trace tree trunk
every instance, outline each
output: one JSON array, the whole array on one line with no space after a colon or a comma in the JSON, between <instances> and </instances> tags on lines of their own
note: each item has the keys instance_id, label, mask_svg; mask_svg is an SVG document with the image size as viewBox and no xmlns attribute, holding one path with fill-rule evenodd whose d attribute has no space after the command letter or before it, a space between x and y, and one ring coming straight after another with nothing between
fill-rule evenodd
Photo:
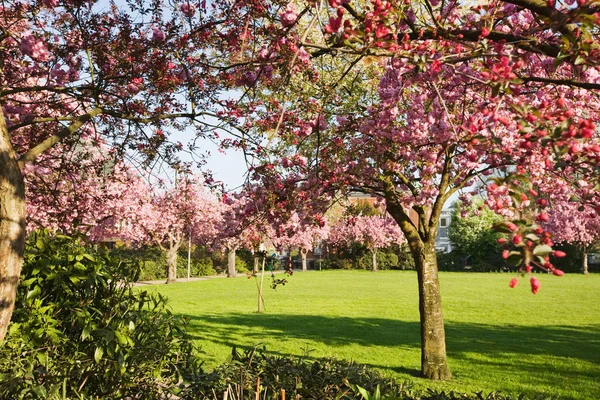
<instances>
[{"instance_id":1,"label":"tree trunk","mask_svg":"<svg viewBox=\"0 0 600 400\"><path fill-rule=\"evenodd\" d=\"M177 264L178 252L179 246L168 247L165 252L167 267L167 283L172 283L176 282L177 276Z\"/></svg>"},{"instance_id":2,"label":"tree trunk","mask_svg":"<svg viewBox=\"0 0 600 400\"><path fill-rule=\"evenodd\" d=\"M375 249L371 249L372 255L372 272L377 272L378 269L377 264L377 250Z\"/></svg>"},{"instance_id":3,"label":"tree trunk","mask_svg":"<svg viewBox=\"0 0 600 400\"><path fill-rule=\"evenodd\" d=\"M585 275L589 275L588 260L588 253L585 249L582 253L582 273Z\"/></svg>"},{"instance_id":4,"label":"tree trunk","mask_svg":"<svg viewBox=\"0 0 600 400\"><path fill-rule=\"evenodd\" d=\"M301 258L302 262L302 271L307 271L307 250L303 249L300 249Z\"/></svg>"},{"instance_id":5,"label":"tree trunk","mask_svg":"<svg viewBox=\"0 0 600 400\"><path fill-rule=\"evenodd\" d=\"M257 254L255 252L254 257L253 273L254 275L258 274L259 258Z\"/></svg>"},{"instance_id":6,"label":"tree trunk","mask_svg":"<svg viewBox=\"0 0 600 400\"><path fill-rule=\"evenodd\" d=\"M237 276L236 265L236 248L234 247L235 248L228 249L228 261L227 276L228 278L232 278Z\"/></svg>"},{"instance_id":7,"label":"tree trunk","mask_svg":"<svg viewBox=\"0 0 600 400\"><path fill-rule=\"evenodd\" d=\"M13 312L19 278L23 262L23 255L25 243L25 223L26 213L24 180L14 151L10 141L10 137L2 111L0 106L0 340L4 339Z\"/></svg>"},{"instance_id":8,"label":"tree trunk","mask_svg":"<svg viewBox=\"0 0 600 400\"><path fill-rule=\"evenodd\" d=\"M447 364L444 321L436 255L434 244L429 244L418 241L417 242L409 240L409 244L415 263L418 275L421 342L421 371L424 377L435 380L446 380L451 378L451 373Z\"/></svg>"}]
</instances>

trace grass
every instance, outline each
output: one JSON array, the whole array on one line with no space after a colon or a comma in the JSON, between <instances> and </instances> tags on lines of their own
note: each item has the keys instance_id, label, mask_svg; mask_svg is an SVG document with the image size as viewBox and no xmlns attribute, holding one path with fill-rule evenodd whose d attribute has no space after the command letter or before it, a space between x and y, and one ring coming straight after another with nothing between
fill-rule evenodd
<instances>
[{"instance_id":1,"label":"grass","mask_svg":"<svg viewBox=\"0 0 600 400\"><path fill-rule=\"evenodd\" d=\"M500 390L511 393L558 395L565 399L600 399L600 276L566 275L562 277L539 275L543 287L537 295L530 294L528 280L521 278L517 289L508 289L509 274L441 273L442 291L449 363L454 376L450 382L431 382L418 377L420 365L420 340L416 273L408 271L385 271L374 273L363 271L317 271L293 274L288 285L274 290L265 288L266 313L257 314L257 290L254 278L220 279L149 288L167 295L174 312L190 318L190 332L201 347L208 369L226 360L233 346L242 347L265 345L268 352L316 357L331 356L371 365L401 380L411 381L417 387L471 392Z\"/></svg>"}]
</instances>

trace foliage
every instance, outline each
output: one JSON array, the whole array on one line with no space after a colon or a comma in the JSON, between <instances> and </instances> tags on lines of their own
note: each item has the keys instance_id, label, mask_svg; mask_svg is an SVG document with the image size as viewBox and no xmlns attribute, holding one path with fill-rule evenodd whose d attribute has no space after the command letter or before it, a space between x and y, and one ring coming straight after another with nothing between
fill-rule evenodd
<instances>
[{"instance_id":1,"label":"foliage","mask_svg":"<svg viewBox=\"0 0 600 400\"><path fill-rule=\"evenodd\" d=\"M376 250L377 256L377 264L378 268L383 270L388 269L399 269L399 257L395 254L393 250L381 249ZM358 268L363 269L370 269L372 265L372 255L370 252L364 254L357 260Z\"/></svg>"},{"instance_id":2,"label":"foliage","mask_svg":"<svg viewBox=\"0 0 600 400\"><path fill-rule=\"evenodd\" d=\"M192 354L193 346L184 332L186 322L181 318L172 315L163 296L142 291L133 291L130 285L137 270L132 264L85 246L81 237L51 236L45 231L36 231L29 239L12 325L0 351L0 398L77 398L143 396L147 398L158 398L173 388L185 371L197 369L198 363Z\"/></svg>"},{"instance_id":3,"label":"foliage","mask_svg":"<svg viewBox=\"0 0 600 400\"><path fill-rule=\"evenodd\" d=\"M345 210L344 214L347 216L372 216L383 215L380 209L375 207L365 200L359 200L355 202L348 205Z\"/></svg>"},{"instance_id":4,"label":"foliage","mask_svg":"<svg viewBox=\"0 0 600 400\"><path fill-rule=\"evenodd\" d=\"M159 247L155 246L143 246L138 248L132 247L117 247L111 250L112 256L122 259L134 264L137 263L139 267L139 272L136 279L140 281L158 280L167 278L167 267L165 262L163 253ZM193 246L191 256L191 276L208 276L215 275L218 273L213 266L220 261L218 252L212 252L201 246ZM187 249L180 249L177 264L177 274L178 278L187 277Z\"/></svg>"},{"instance_id":5,"label":"foliage","mask_svg":"<svg viewBox=\"0 0 600 400\"><path fill-rule=\"evenodd\" d=\"M463 266L470 268L475 271L480 271L495 270L501 268L504 263L500 255L500 247L497 241L501 235L492 229L493 224L503 219L492 211L481 206L481 203L475 203L470 206L460 202L457 207L453 209L451 217L451 227L449 230L449 237L456 257L462 257L464 261Z\"/></svg>"},{"instance_id":6,"label":"foliage","mask_svg":"<svg viewBox=\"0 0 600 400\"><path fill-rule=\"evenodd\" d=\"M268 398L276 399L283 388L288 398L328 399L357 399L354 385L359 385L371 390L379 386L384 393L395 394L406 393L406 386L384 376L380 373L363 365L334 359L307 360L300 357L279 356L269 355L264 351L248 350L240 353L234 347L231 361L221 365L209 374L196 376L186 390L189 394L189 399L204 398L213 398L213 393L224 393L230 386L238 399L255 399L257 379L260 378L261 393L271 394Z\"/></svg>"}]
</instances>

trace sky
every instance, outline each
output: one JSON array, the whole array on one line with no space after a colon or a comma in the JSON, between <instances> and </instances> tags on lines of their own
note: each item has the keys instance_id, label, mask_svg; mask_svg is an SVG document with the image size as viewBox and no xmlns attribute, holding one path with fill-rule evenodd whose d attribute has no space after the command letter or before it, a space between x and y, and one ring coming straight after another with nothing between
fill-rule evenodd
<instances>
[{"instance_id":1,"label":"sky","mask_svg":"<svg viewBox=\"0 0 600 400\"><path fill-rule=\"evenodd\" d=\"M219 152L218 146L209 140L202 140L198 142L200 152L210 152L210 155L206 157L207 164L202 169L212 171L214 179L218 181L223 181L224 185L227 190L235 190L244 183L247 167L242 152L231 149L227 150L226 153Z\"/></svg>"}]
</instances>

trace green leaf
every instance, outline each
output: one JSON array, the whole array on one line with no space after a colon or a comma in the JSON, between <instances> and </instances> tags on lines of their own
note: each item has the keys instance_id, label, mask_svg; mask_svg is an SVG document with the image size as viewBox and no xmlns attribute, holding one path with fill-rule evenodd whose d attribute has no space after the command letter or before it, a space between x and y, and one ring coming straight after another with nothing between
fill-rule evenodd
<instances>
[{"instance_id":1,"label":"green leaf","mask_svg":"<svg viewBox=\"0 0 600 400\"><path fill-rule=\"evenodd\" d=\"M47 398L47 392L44 386L40 385L39 385L32 387L32 391L41 398Z\"/></svg>"},{"instance_id":2,"label":"green leaf","mask_svg":"<svg viewBox=\"0 0 600 400\"><path fill-rule=\"evenodd\" d=\"M511 251L506 261L509 265L516 266L517 266L521 265L523 260L523 256L520 252L516 251Z\"/></svg>"},{"instance_id":3,"label":"green leaf","mask_svg":"<svg viewBox=\"0 0 600 400\"><path fill-rule=\"evenodd\" d=\"M128 342L125 336L121 332L117 331L115 331L115 335L118 343L123 346L125 346L129 343Z\"/></svg>"},{"instance_id":4,"label":"green leaf","mask_svg":"<svg viewBox=\"0 0 600 400\"><path fill-rule=\"evenodd\" d=\"M89 326L85 326L82 331L81 335L81 339L84 341L91 336L91 331Z\"/></svg>"},{"instance_id":5,"label":"green leaf","mask_svg":"<svg viewBox=\"0 0 600 400\"><path fill-rule=\"evenodd\" d=\"M506 233L513 233L513 232L508 226L509 222L507 221L501 221L496 223L495 222L492 226L492 229L497 232Z\"/></svg>"},{"instance_id":6,"label":"green leaf","mask_svg":"<svg viewBox=\"0 0 600 400\"><path fill-rule=\"evenodd\" d=\"M104 351L102 347L96 347L94 354L94 359L96 363L99 363L102 358Z\"/></svg>"},{"instance_id":7,"label":"green leaf","mask_svg":"<svg viewBox=\"0 0 600 400\"><path fill-rule=\"evenodd\" d=\"M41 289L39 286L35 286L33 290L28 291L27 295L27 299L31 299L36 298L41 294Z\"/></svg>"},{"instance_id":8,"label":"green leaf","mask_svg":"<svg viewBox=\"0 0 600 400\"><path fill-rule=\"evenodd\" d=\"M546 256L552 253L553 249L549 246L544 244L536 246L532 253L537 256Z\"/></svg>"}]
</instances>

